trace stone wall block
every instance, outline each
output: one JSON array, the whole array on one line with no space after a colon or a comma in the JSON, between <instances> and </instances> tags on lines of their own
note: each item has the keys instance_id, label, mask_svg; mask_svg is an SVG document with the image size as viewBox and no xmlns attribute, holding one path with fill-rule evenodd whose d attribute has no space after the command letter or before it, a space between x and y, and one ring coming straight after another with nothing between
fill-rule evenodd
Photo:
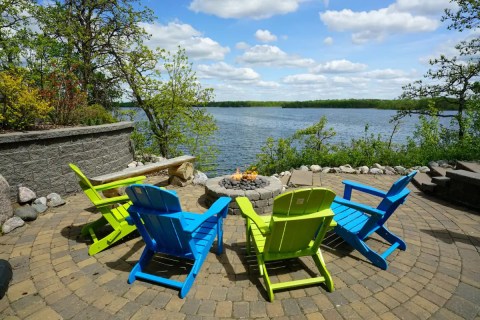
<instances>
[{"instance_id":1,"label":"stone wall block","mask_svg":"<svg viewBox=\"0 0 480 320\"><path fill-rule=\"evenodd\" d=\"M76 164L88 176L95 176L124 169L133 158L129 136L133 130L133 122L124 122L105 125L86 127L55 129L38 132L17 133L0 135L0 167L3 175L10 186L12 199L16 198L17 194L16 186L20 184L28 187L37 192L39 190L58 193L62 195L78 191L80 189L77 181L68 165L70 163Z\"/></svg>"}]
</instances>

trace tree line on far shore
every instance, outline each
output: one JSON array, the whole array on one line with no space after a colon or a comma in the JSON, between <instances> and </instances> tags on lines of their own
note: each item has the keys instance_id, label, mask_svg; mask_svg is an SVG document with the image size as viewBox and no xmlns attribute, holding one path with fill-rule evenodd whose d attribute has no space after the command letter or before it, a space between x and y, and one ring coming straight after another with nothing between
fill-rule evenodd
<instances>
[{"instance_id":1,"label":"tree line on far shore","mask_svg":"<svg viewBox=\"0 0 480 320\"><path fill-rule=\"evenodd\" d=\"M409 100L397 99L393 100L381 99L329 99L327 100L290 101L216 101L207 103L207 107L271 107L294 108L346 108L369 109L400 110L408 108L409 109L428 109L431 99L425 99ZM435 104L437 109L442 110L456 110L456 104L442 99L436 99ZM132 105L124 104L123 106L134 106Z\"/></svg>"}]
</instances>

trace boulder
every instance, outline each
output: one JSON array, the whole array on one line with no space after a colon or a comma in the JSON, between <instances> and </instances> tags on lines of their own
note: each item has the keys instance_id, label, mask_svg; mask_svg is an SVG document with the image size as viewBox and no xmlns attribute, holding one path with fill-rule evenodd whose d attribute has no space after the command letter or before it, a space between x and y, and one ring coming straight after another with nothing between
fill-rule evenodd
<instances>
[{"instance_id":1,"label":"boulder","mask_svg":"<svg viewBox=\"0 0 480 320\"><path fill-rule=\"evenodd\" d=\"M177 167L169 168L167 173L171 176L175 176L180 178L184 180L187 180L192 179L194 171L194 167L192 163L188 162L184 162L184 163Z\"/></svg>"},{"instance_id":2,"label":"boulder","mask_svg":"<svg viewBox=\"0 0 480 320\"><path fill-rule=\"evenodd\" d=\"M340 166L339 168L342 173L355 173L355 168L354 170L351 166L347 165L345 166Z\"/></svg>"},{"instance_id":3,"label":"boulder","mask_svg":"<svg viewBox=\"0 0 480 320\"><path fill-rule=\"evenodd\" d=\"M322 173L329 173L331 169L330 167L325 167L322 169Z\"/></svg>"},{"instance_id":4,"label":"boulder","mask_svg":"<svg viewBox=\"0 0 480 320\"><path fill-rule=\"evenodd\" d=\"M418 168L419 172L423 173L427 173L430 172L430 168L429 168L426 166L420 166L422 167Z\"/></svg>"},{"instance_id":5,"label":"boulder","mask_svg":"<svg viewBox=\"0 0 480 320\"><path fill-rule=\"evenodd\" d=\"M397 173L401 175L404 175L406 171L406 169L402 166L395 166L394 168Z\"/></svg>"},{"instance_id":6,"label":"boulder","mask_svg":"<svg viewBox=\"0 0 480 320\"><path fill-rule=\"evenodd\" d=\"M50 207L57 207L65 204L66 203L65 200L63 200L59 194L55 193L51 193L47 195L47 205Z\"/></svg>"},{"instance_id":7,"label":"boulder","mask_svg":"<svg viewBox=\"0 0 480 320\"><path fill-rule=\"evenodd\" d=\"M360 168L359 166L360 173L364 174L368 174L370 169L369 168L368 166L361 166Z\"/></svg>"},{"instance_id":8,"label":"boulder","mask_svg":"<svg viewBox=\"0 0 480 320\"><path fill-rule=\"evenodd\" d=\"M48 208L48 206L41 203L33 203L31 206L36 212L40 214L41 213L45 212Z\"/></svg>"},{"instance_id":9,"label":"boulder","mask_svg":"<svg viewBox=\"0 0 480 320\"><path fill-rule=\"evenodd\" d=\"M40 198L35 199L33 203L34 204L41 204L46 206L47 204L47 198L45 197L38 197Z\"/></svg>"},{"instance_id":10,"label":"boulder","mask_svg":"<svg viewBox=\"0 0 480 320\"><path fill-rule=\"evenodd\" d=\"M6 234L19 227L23 226L25 223L20 217L14 216L13 217L8 219L2 226L2 231L5 235Z\"/></svg>"},{"instance_id":11,"label":"boulder","mask_svg":"<svg viewBox=\"0 0 480 320\"><path fill-rule=\"evenodd\" d=\"M381 164L375 163L374 163L372 167L377 169L384 170L385 168L386 167L379 165Z\"/></svg>"},{"instance_id":12,"label":"boulder","mask_svg":"<svg viewBox=\"0 0 480 320\"><path fill-rule=\"evenodd\" d=\"M144 166L144 163L143 163L139 161L138 161L136 165L137 167L140 166Z\"/></svg>"},{"instance_id":13,"label":"boulder","mask_svg":"<svg viewBox=\"0 0 480 320\"><path fill-rule=\"evenodd\" d=\"M386 175L394 175L397 173L393 170L391 170L385 169L384 172Z\"/></svg>"},{"instance_id":14,"label":"boulder","mask_svg":"<svg viewBox=\"0 0 480 320\"><path fill-rule=\"evenodd\" d=\"M133 168L137 166L137 162L135 161L133 161L126 166L129 168Z\"/></svg>"},{"instance_id":15,"label":"boulder","mask_svg":"<svg viewBox=\"0 0 480 320\"><path fill-rule=\"evenodd\" d=\"M10 188L8 183L5 178L1 175L0 176L0 225L4 223L5 221L13 216L13 209L10 198Z\"/></svg>"},{"instance_id":16,"label":"boulder","mask_svg":"<svg viewBox=\"0 0 480 320\"><path fill-rule=\"evenodd\" d=\"M309 168L307 166L303 165L298 169L301 171L309 171Z\"/></svg>"},{"instance_id":17,"label":"boulder","mask_svg":"<svg viewBox=\"0 0 480 320\"><path fill-rule=\"evenodd\" d=\"M369 173L374 174L383 174L383 170L382 170L378 168L371 168L369 172Z\"/></svg>"},{"instance_id":18,"label":"boulder","mask_svg":"<svg viewBox=\"0 0 480 320\"><path fill-rule=\"evenodd\" d=\"M321 166L317 165L311 165L310 168L310 170L314 173L320 172L322 170Z\"/></svg>"},{"instance_id":19,"label":"boulder","mask_svg":"<svg viewBox=\"0 0 480 320\"><path fill-rule=\"evenodd\" d=\"M18 200L20 204L30 202L36 199L37 197L35 193L30 189L26 187L20 186L18 188Z\"/></svg>"},{"instance_id":20,"label":"boulder","mask_svg":"<svg viewBox=\"0 0 480 320\"><path fill-rule=\"evenodd\" d=\"M186 179L181 178L177 176L171 176L169 180L169 184L176 186L183 187L184 187L187 185L192 183L193 181L193 179L186 180Z\"/></svg>"},{"instance_id":21,"label":"boulder","mask_svg":"<svg viewBox=\"0 0 480 320\"><path fill-rule=\"evenodd\" d=\"M208 178L205 173L201 172L202 171L197 171L194 175L193 180L193 184L196 185L206 185Z\"/></svg>"},{"instance_id":22,"label":"boulder","mask_svg":"<svg viewBox=\"0 0 480 320\"><path fill-rule=\"evenodd\" d=\"M27 205L22 206L15 209L14 211L14 215L21 218L22 220L27 221L32 221L37 219L38 214L36 210L34 208L27 204Z\"/></svg>"}]
</instances>

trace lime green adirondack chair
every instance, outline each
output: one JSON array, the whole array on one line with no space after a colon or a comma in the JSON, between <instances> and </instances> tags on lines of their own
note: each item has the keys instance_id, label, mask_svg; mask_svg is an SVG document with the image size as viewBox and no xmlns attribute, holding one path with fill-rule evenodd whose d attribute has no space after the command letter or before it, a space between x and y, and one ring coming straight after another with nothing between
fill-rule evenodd
<instances>
[{"instance_id":1,"label":"lime green adirondack chair","mask_svg":"<svg viewBox=\"0 0 480 320\"><path fill-rule=\"evenodd\" d=\"M333 191L323 188L309 188L289 192L279 195L274 200L272 216L260 216L256 214L252 205L247 197L237 197L236 200L246 220L247 253L250 253L251 239L255 248L260 272L263 277L270 301L274 300L274 290L284 289L316 284L325 283L328 291L334 291L333 281L327 269L319 247L323 240L326 232L331 226L333 215L330 206L335 196ZM320 276L305 279L275 283L271 283L266 266L264 262L302 257L311 255L320 273Z\"/></svg>"},{"instance_id":2,"label":"lime green adirondack chair","mask_svg":"<svg viewBox=\"0 0 480 320\"><path fill-rule=\"evenodd\" d=\"M92 185L90 181L81 171L78 167L70 163L69 166L75 173L79 179L79 183L82 189L102 215L99 219L84 226L81 231L82 236L90 234L94 243L89 248L89 255L94 255L102 251L132 232L137 229L135 226L129 225L125 219L129 216L127 209L130 205L128 195L119 196L110 198L103 198L99 192L137 183L141 183L147 178L144 176L139 176L121 180L99 185ZM111 233L98 240L96 233L98 229L108 224L114 229ZM112 206L118 204L117 208Z\"/></svg>"}]
</instances>

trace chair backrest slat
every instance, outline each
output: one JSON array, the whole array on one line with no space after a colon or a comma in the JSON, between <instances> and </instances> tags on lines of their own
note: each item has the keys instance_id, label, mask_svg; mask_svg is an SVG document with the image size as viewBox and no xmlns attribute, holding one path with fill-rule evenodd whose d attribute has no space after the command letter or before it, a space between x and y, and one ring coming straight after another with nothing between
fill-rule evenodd
<instances>
[{"instance_id":1,"label":"chair backrest slat","mask_svg":"<svg viewBox=\"0 0 480 320\"><path fill-rule=\"evenodd\" d=\"M265 252L274 253L291 252L308 248L310 244L316 237L322 225L325 220L325 216L319 213L329 209L335 195L332 191L324 188L310 188L308 189L295 190L281 195L275 198L273 208L272 218L270 221L270 229L271 233L267 236L265 247ZM330 216L334 214L330 212Z\"/></svg>"},{"instance_id":2,"label":"chair backrest slat","mask_svg":"<svg viewBox=\"0 0 480 320\"><path fill-rule=\"evenodd\" d=\"M181 206L178 197L174 194L168 191L154 186L142 185L133 185L125 189L126 193L133 202L133 206L128 210L131 215L138 214L143 221L145 229L148 233L141 236L153 238L157 245L161 247L163 252L174 254L182 254L191 251L189 243L191 235L184 231L184 224Z\"/></svg>"}]
</instances>

